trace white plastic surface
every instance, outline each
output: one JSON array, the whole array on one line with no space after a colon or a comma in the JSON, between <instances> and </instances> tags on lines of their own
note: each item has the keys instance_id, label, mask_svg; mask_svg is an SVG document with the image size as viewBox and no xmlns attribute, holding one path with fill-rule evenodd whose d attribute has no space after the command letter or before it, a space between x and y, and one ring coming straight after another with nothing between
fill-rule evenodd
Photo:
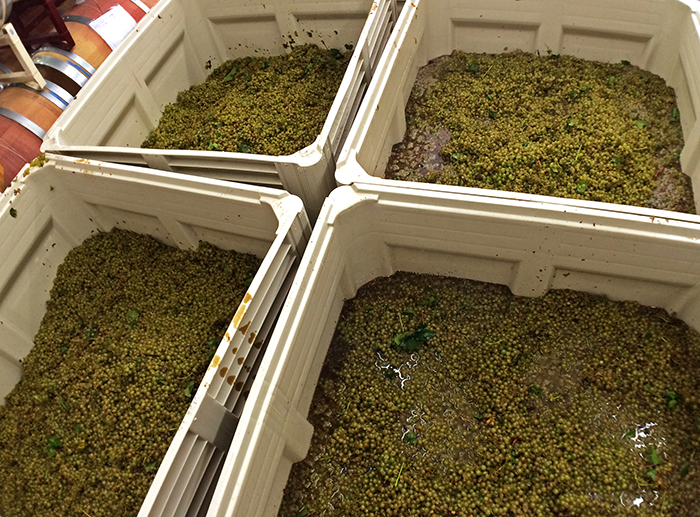
<instances>
[{"instance_id":1,"label":"white plastic surface","mask_svg":"<svg viewBox=\"0 0 700 517\"><path fill-rule=\"evenodd\" d=\"M406 128L404 110L418 70L430 60L457 50L480 53L497 53L519 49L528 52L568 54L582 58L606 62L627 61L662 77L675 89L685 143L681 158L682 171L692 178L696 205L700 206L700 24L697 0L414 0L405 4L339 157L336 179L341 186L357 182L388 184L396 180L383 179L392 146L403 139ZM404 187L438 191L480 193L505 199L530 199L550 202L552 198L497 191L402 181ZM606 209L626 212L641 213L633 207L605 204ZM569 205L591 206L587 203L567 198Z\"/></svg>"},{"instance_id":2,"label":"white plastic surface","mask_svg":"<svg viewBox=\"0 0 700 517\"><path fill-rule=\"evenodd\" d=\"M397 186L357 184L336 189L324 204L250 395L255 402L246 406L231 447L237 453L227 458L207 516L276 516L292 463L301 460L308 451L313 429L306 419L311 400L344 300L353 297L359 287L377 277L404 271L452 276L507 285L515 295L541 296L551 289L572 289L666 308L700 331L700 227L697 216L674 214L673 220L529 201L505 200L477 195L411 190Z\"/></svg>"},{"instance_id":3,"label":"white plastic surface","mask_svg":"<svg viewBox=\"0 0 700 517\"><path fill-rule=\"evenodd\" d=\"M324 198L336 186L333 174L338 153L397 17L396 0L317 0L313 2L274 0L160 0L142 20L139 25L108 58L46 135L42 150L117 163L146 166L174 172L193 172L204 176L282 188L301 197L312 220L316 217ZM210 71L227 60L247 56L278 55L291 51L290 45L307 43L344 50L346 44L355 46L348 68L322 130L313 144L291 155L282 157L213 151L161 150L139 149L140 145L158 123L164 106L175 101L177 93L205 80Z\"/></svg>"},{"instance_id":4,"label":"white plastic surface","mask_svg":"<svg viewBox=\"0 0 700 517\"><path fill-rule=\"evenodd\" d=\"M71 249L95 232L122 228L153 236L161 242L184 249L196 247L201 239L218 247L256 255L263 260L171 444L139 513L140 517L203 515L223 460L237 426L244 400L243 393L251 388L253 371L291 282L311 230L300 199L282 191L201 178L69 158L48 154L49 164L13 182L0 198L0 373L0 402L22 376L21 360L29 352L43 316L57 267ZM223 366L247 385L229 384L218 372ZM240 357L245 357L244 365L237 364Z\"/></svg>"}]
</instances>

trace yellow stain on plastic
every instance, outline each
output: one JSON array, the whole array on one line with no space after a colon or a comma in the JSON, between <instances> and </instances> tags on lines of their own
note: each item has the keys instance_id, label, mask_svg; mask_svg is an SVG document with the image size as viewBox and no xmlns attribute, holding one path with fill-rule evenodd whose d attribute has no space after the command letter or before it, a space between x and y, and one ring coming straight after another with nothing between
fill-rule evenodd
<instances>
[{"instance_id":1,"label":"yellow stain on plastic","mask_svg":"<svg viewBox=\"0 0 700 517\"><path fill-rule=\"evenodd\" d=\"M217 355L216 354L212 360L210 367L214 367L214 368L218 367L221 361L221 357Z\"/></svg>"},{"instance_id":2,"label":"yellow stain on plastic","mask_svg":"<svg viewBox=\"0 0 700 517\"><path fill-rule=\"evenodd\" d=\"M251 302L253 298L251 294L250 296L250 293L246 292L245 297L244 295L243 303L246 304L250 303L250 300Z\"/></svg>"},{"instance_id":3,"label":"yellow stain on plastic","mask_svg":"<svg viewBox=\"0 0 700 517\"><path fill-rule=\"evenodd\" d=\"M241 305L238 309L233 319L233 323L235 327L238 327L246 311L247 307L246 305Z\"/></svg>"}]
</instances>

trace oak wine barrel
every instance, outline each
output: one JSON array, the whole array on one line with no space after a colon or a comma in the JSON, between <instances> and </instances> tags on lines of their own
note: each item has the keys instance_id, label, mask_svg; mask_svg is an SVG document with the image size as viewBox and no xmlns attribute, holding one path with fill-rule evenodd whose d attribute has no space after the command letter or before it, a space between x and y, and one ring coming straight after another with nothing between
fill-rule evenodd
<instances>
[{"instance_id":1,"label":"oak wine barrel","mask_svg":"<svg viewBox=\"0 0 700 517\"><path fill-rule=\"evenodd\" d=\"M47 81L47 85L42 91L36 91L23 84L10 84L0 92L0 166L2 170L2 187L9 185L12 180L25 164L39 155L43 136L73 99L71 95L54 83Z\"/></svg>"}]
</instances>

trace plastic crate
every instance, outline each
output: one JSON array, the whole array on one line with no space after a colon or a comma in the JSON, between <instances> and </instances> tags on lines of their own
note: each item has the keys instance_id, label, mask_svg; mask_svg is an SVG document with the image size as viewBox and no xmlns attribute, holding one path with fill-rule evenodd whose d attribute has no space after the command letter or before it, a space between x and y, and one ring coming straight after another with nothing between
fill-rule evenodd
<instances>
[{"instance_id":1,"label":"plastic crate","mask_svg":"<svg viewBox=\"0 0 700 517\"><path fill-rule=\"evenodd\" d=\"M269 335L289 288L311 230L300 199L282 191L135 168L47 154L48 162L42 169L27 169L0 198L0 333L0 404L22 375L21 359L29 352L43 316L56 269L69 251L95 232L121 228L152 236L161 242L182 249L195 248L201 239L218 247L256 255L263 261L217 350L215 356L165 456L140 511L139 516L178 516L203 514L236 427L246 398L240 395L249 390ZM232 386L217 373L220 367L228 367L245 385ZM238 365L238 357L245 357L245 364ZM239 347L237 354L230 353L234 347Z\"/></svg>"},{"instance_id":2,"label":"plastic crate","mask_svg":"<svg viewBox=\"0 0 700 517\"><path fill-rule=\"evenodd\" d=\"M700 331L700 229L695 217L677 213L668 219L522 200L505 200L461 193L409 190L393 185L357 184L336 189L324 204L258 374L258 378L231 446L237 452L227 458L207 516L276 516L292 463L305 458L314 429L306 419L318 379L344 300L354 297L358 288L373 279L403 271L451 276L508 285L514 295L542 296L550 289L572 289L665 308Z\"/></svg>"},{"instance_id":3,"label":"plastic crate","mask_svg":"<svg viewBox=\"0 0 700 517\"><path fill-rule=\"evenodd\" d=\"M383 179L392 146L403 139L406 129L405 108L419 68L430 60L457 50L479 53L502 53L504 48L546 55L547 51L603 62L627 61L660 76L675 89L685 143L681 158L682 171L692 178L696 207L700 198L700 33L697 1L689 0L651 0L640 3L630 0L543 0L539 1L483 0L417 0L405 4L348 136L339 157L336 179L341 186L356 182L386 184L396 181ZM402 181L403 187L448 192L471 192L508 199L540 199L547 202L559 202L550 197L491 190ZM649 213L646 209L605 203L605 209L635 213ZM604 204L571 199L565 199L566 204L580 206L600 206Z\"/></svg>"},{"instance_id":4,"label":"plastic crate","mask_svg":"<svg viewBox=\"0 0 700 517\"><path fill-rule=\"evenodd\" d=\"M124 164L141 165L176 172L193 172L204 176L282 188L302 198L311 220L315 219L325 197L335 187L334 172L338 153L398 15L396 0L366 0L301 2L182 0L161 0L144 18L138 27L108 59L46 135L42 150ZM139 149L140 144L158 123L165 105L175 101L177 93L205 80L210 70L227 60L247 56L283 54L290 51L290 43L309 43L342 50L345 44L356 46L348 68L321 132L313 144L287 157L211 151Z\"/></svg>"},{"instance_id":5,"label":"plastic crate","mask_svg":"<svg viewBox=\"0 0 700 517\"><path fill-rule=\"evenodd\" d=\"M276 516L292 463L305 458L314 429L306 419L318 378L345 299L354 297L358 288L375 278L403 271L449 276L507 285L516 296L542 296L550 289L571 289L665 308L700 331L700 228L691 216L678 215L672 220L522 200L505 201L484 196L403 189L397 186L357 184L336 189L324 204L277 325L251 394L253 401L245 409L231 447L238 453L227 458L208 516Z\"/></svg>"}]
</instances>

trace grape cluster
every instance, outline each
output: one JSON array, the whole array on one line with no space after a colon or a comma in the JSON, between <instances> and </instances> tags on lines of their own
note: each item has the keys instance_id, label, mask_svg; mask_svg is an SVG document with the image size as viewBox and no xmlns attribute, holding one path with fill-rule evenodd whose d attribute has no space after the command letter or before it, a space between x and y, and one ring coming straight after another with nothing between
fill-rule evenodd
<instances>
[{"instance_id":1,"label":"grape cluster","mask_svg":"<svg viewBox=\"0 0 700 517\"><path fill-rule=\"evenodd\" d=\"M406 108L407 128L405 141L395 147L387 169L388 177L401 179L669 209L694 213L691 180L682 174L679 160L684 138L674 92L660 77L624 62L614 64L595 62L564 55L539 56L521 52L499 54L470 54L456 51L450 56L443 56L427 66L419 77ZM439 148L430 153L430 142Z\"/></svg>"},{"instance_id":2,"label":"grape cluster","mask_svg":"<svg viewBox=\"0 0 700 517\"><path fill-rule=\"evenodd\" d=\"M147 148L210 150L270 155L290 155L312 144L322 129L349 62L350 53L344 55L335 49L325 50L312 45L296 46L289 55L269 57L248 57L226 62L211 73L204 83L198 84L178 94L177 102L166 106L159 123L142 145Z\"/></svg>"},{"instance_id":3,"label":"grape cluster","mask_svg":"<svg viewBox=\"0 0 700 517\"><path fill-rule=\"evenodd\" d=\"M121 230L94 235L72 250L59 267L33 349L24 360L24 376L7 397L0 413L0 507L6 517L89 515L93 517L136 516L157 470L220 341L261 261L254 256L221 250L201 241L197 250L179 250L163 245L151 237Z\"/></svg>"},{"instance_id":4,"label":"grape cluster","mask_svg":"<svg viewBox=\"0 0 700 517\"><path fill-rule=\"evenodd\" d=\"M515 297L503 286L456 279L401 273L365 285L344 307L308 416L315 430L307 459L293 466L279 515L374 515L379 516L459 515L588 517L625 515L691 517L700 503L700 375L700 335L662 310L572 291L552 291L539 299ZM425 327L436 333L416 351L401 350L402 336Z\"/></svg>"}]
</instances>

